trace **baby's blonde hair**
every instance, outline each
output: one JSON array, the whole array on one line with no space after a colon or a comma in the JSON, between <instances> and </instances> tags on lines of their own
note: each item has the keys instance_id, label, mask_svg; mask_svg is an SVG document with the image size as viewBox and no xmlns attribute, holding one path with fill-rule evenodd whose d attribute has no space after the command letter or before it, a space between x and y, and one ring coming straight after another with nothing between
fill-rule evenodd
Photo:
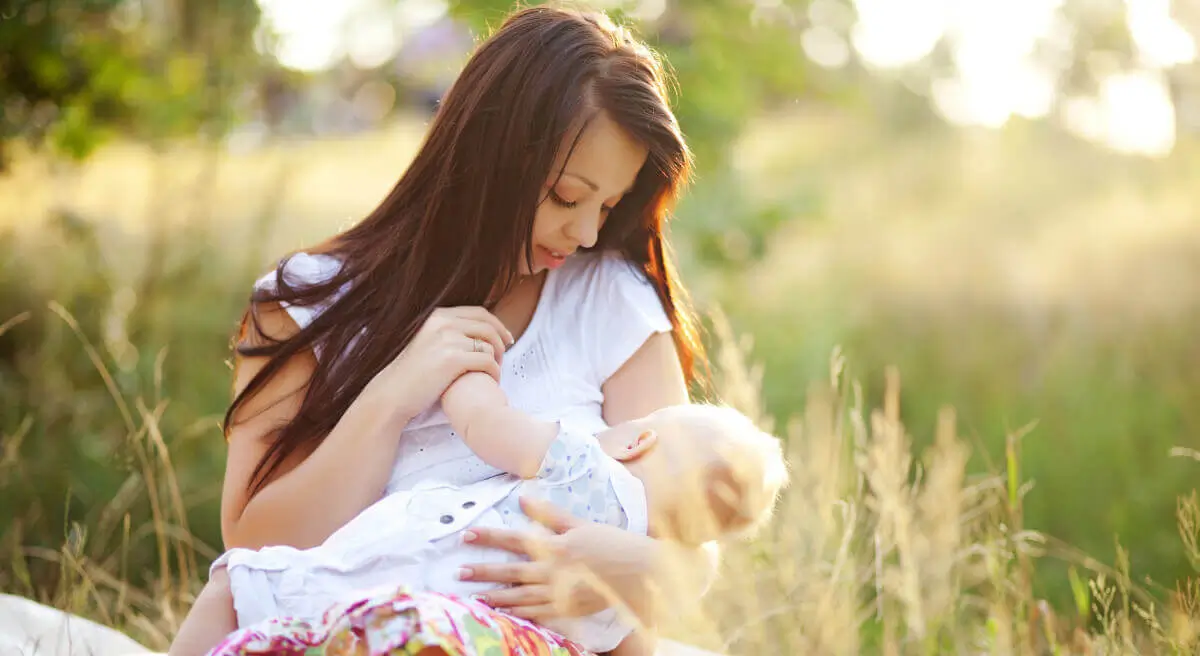
<instances>
[{"instance_id":1,"label":"baby's blonde hair","mask_svg":"<svg viewBox=\"0 0 1200 656\"><path fill-rule=\"evenodd\" d=\"M746 537L754 534L770 517L779 494L788 483L789 474L780 439L761 429L748 417L732 407L708 404L689 404L673 407L670 413L688 426L689 439L708 439L719 458L720 465L710 468L706 500L716 520L725 534Z\"/></svg>"}]
</instances>

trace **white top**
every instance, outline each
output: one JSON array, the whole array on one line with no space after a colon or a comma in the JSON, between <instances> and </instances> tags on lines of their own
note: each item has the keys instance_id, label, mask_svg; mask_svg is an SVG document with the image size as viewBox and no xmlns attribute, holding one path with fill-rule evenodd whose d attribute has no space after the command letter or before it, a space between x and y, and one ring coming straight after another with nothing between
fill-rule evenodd
<instances>
[{"instance_id":1,"label":"white top","mask_svg":"<svg viewBox=\"0 0 1200 656\"><path fill-rule=\"evenodd\" d=\"M522 531L543 530L520 510L519 499L528 495L555 503L582 519L611 525L645 535L649 516L644 487L623 465L606 454L594 435L561 425L560 431L548 449L536 477L525 480L506 474L463 486L424 480L411 490L394 493L373 504L315 548L270 547L259 550L235 549L223 554L212 566L227 568L239 626L246 627L274 617L295 617L314 620L335 604L354 601L378 593L392 593L401 585L412 591L432 591L465 597L501 586L458 580L455 574L465 564L484 562L512 562L517 556L462 543L461 532L474 526L499 526ZM547 626L595 653L613 650L633 629L611 608L589 616L550 622Z\"/></svg>"},{"instance_id":2,"label":"white top","mask_svg":"<svg viewBox=\"0 0 1200 656\"><path fill-rule=\"evenodd\" d=\"M654 288L639 269L615 253L577 253L557 269L549 272L532 320L520 338L504 356L500 384L512 406L540 418L568 420L580 429L596 433L605 427L602 417L602 385L655 333L673 329ZM413 419L401 433L397 458L386 491L410 490L420 480L435 479L460 486L502 473L479 459L453 431L438 403ZM329 280L339 270L340 262L332 256L297 254L290 259L284 271L288 284L300 286ZM306 307L284 306L300 327L307 326L327 305ZM257 286L272 288L276 280L274 271L260 279Z\"/></svg>"}]
</instances>

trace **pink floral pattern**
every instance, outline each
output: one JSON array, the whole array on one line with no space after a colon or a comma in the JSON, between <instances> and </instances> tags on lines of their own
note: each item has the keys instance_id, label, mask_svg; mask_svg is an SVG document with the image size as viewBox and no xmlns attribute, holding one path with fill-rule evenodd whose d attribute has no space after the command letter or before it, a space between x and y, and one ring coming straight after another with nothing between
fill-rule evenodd
<instances>
[{"instance_id":1,"label":"pink floral pattern","mask_svg":"<svg viewBox=\"0 0 1200 656\"><path fill-rule=\"evenodd\" d=\"M438 647L450 656L590 656L584 649L556 633L525 620L513 617L473 600L435 593L412 592L402 586L393 593L368 597L330 608L319 622L285 618L272 619L234 632L210 652L210 656L239 656L255 654L273 654L303 656L350 656L414 655L429 647Z\"/></svg>"}]
</instances>

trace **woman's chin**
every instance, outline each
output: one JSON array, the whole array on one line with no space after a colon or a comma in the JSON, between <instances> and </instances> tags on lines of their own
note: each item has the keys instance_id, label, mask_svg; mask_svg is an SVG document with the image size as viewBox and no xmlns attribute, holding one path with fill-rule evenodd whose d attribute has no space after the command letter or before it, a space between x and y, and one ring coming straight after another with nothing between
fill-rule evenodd
<instances>
[{"instance_id":1,"label":"woman's chin","mask_svg":"<svg viewBox=\"0 0 1200 656\"><path fill-rule=\"evenodd\" d=\"M522 277L528 277L540 275L546 272L552 268L544 262L535 259L531 267L522 264L518 274Z\"/></svg>"}]
</instances>

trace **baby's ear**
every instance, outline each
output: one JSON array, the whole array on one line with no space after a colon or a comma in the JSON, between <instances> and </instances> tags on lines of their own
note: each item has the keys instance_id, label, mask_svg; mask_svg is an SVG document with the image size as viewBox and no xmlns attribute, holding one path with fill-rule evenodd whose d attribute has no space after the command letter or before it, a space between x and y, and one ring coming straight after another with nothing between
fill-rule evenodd
<instances>
[{"instance_id":1,"label":"baby's ear","mask_svg":"<svg viewBox=\"0 0 1200 656\"><path fill-rule=\"evenodd\" d=\"M609 454L618 461L625 462L636 460L650 450L657 442L657 433L651 429L646 429L630 438L624 439L618 442Z\"/></svg>"}]
</instances>

